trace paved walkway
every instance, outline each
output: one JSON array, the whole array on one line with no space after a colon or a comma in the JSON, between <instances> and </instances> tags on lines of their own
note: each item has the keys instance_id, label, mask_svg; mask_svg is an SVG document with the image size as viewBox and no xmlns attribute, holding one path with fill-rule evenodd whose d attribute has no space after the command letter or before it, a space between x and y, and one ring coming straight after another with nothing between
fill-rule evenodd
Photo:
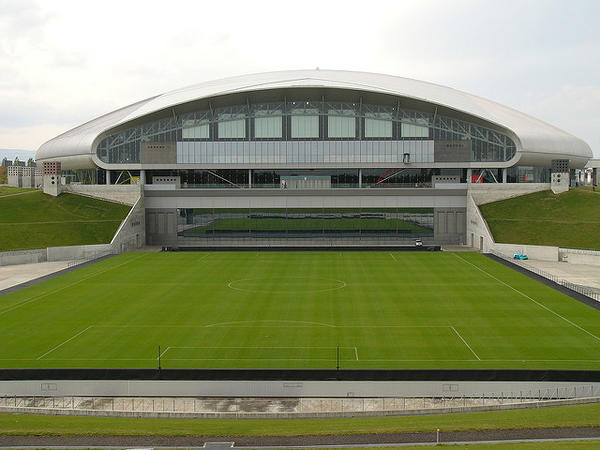
<instances>
[{"instance_id":1,"label":"paved walkway","mask_svg":"<svg viewBox=\"0 0 600 450\"><path fill-rule=\"evenodd\" d=\"M572 264L565 262L559 262L541 261L531 259L525 262L524 267L528 265L544 271L552 275L570 282L576 284L596 289L600 289L600 266L577 264Z\"/></svg>"},{"instance_id":2,"label":"paved walkway","mask_svg":"<svg viewBox=\"0 0 600 450\"><path fill-rule=\"evenodd\" d=\"M74 261L60 261L58 262L49 262L0 266L0 291L25 282L54 273L64 269L72 265Z\"/></svg>"}]
</instances>

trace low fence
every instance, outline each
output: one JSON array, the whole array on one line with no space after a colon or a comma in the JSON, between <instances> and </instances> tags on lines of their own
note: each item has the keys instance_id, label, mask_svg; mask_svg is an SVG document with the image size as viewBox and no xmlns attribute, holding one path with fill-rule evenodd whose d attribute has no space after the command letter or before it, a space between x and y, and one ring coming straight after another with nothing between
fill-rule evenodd
<instances>
[{"instance_id":1,"label":"low fence","mask_svg":"<svg viewBox=\"0 0 600 450\"><path fill-rule=\"evenodd\" d=\"M503 409L537 407L550 403L566 404L599 402L600 398L589 396L594 394L593 386L570 387L513 392L485 393L477 396L467 395L451 395L434 397L336 398L308 398L304 397L290 398L211 398L189 397L116 397L94 396L0 396L0 411L52 414L91 415L113 415L158 416L166 413L171 417L258 416L275 417L279 415L295 416L376 414L383 415L403 414L417 411L462 410L496 407Z\"/></svg>"},{"instance_id":2,"label":"low fence","mask_svg":"<svg viewBox=\"0 0 600 450\"><path fill-rule=\"evenodd\" d=\"M596 289L570 282L526 263L522 260L517 260L510 256L494 250L490 250L490 253L502 259L509 261L514 264L520 266L533 273L578 293L600 302L600 292Z\"/></svg>"}]
</instances>

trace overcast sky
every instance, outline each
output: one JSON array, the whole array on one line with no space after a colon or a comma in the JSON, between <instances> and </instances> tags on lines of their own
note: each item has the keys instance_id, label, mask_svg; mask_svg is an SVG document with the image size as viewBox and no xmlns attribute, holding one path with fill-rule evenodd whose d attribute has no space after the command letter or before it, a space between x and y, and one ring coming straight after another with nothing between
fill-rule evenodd
<instances>
[{"instance_id":1,"label":"overcast sky","mask_svg":"<svg viewBox=\"0 0 600 450\"><path fill-rule=\"evenodd\" d=\"M184 1L0 0L0 148L35 149L47 140L75 126L120 107L163 92L204 81L235 75L278 70L323 68L376 72L431 81L485 97L535 116L584 139L600 158L600 0L492 0L298 1Z\"/></svg>"}]
</instances>

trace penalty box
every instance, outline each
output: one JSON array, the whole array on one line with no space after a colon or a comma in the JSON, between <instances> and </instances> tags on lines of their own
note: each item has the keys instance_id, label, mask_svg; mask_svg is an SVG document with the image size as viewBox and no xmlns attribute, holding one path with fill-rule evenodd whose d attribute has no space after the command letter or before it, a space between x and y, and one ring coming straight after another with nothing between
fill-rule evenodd
<instances>
[{"instance_id":1,"label":"penalty box","mask_svg":"<svg viewBox=\"0 0 600 450\"><path fill-rule=\"evenodd\" d=\"M330 325L326 326L310 325L295 326L292 334L288 323L279 325L261 323L254 326L245 321L242 327L232 323L216 326L212 324L203 326L91 325L81 330L33 358L40 361L104 361L110 366L111 360L120 365L117 361L148 361L149 367L158 357L158 347L161 347L161 358L183 367L203 367L202 360L212 367L220 361L258 361L279 360L315 362L335 361L338 357L342 361L350 362L359 369L361 362L409 361L480 360L479 356L455 327L447 325L381 326ZM210 345L218 342L224 345Z\"/></svg>"}]
</instances>

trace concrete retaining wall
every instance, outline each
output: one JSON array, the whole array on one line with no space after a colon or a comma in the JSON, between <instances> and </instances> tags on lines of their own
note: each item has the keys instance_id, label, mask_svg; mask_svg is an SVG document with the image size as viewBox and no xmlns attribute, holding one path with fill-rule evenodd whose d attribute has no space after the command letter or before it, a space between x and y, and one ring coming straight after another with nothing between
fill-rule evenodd
<instances>
[{"instance_id":1,"label":"concrete retaining wall","mask_svg":"<svg viewBox=\"0 0 600 450\"><path fill-rule=\"evenodd\" d=\"M119 227L110 244L114 253L121 253L142 247L145 243L145 220L144 197L140 196L128 214Z\"/></svg>"},{"instance_id":2,"label":"concrete retaining wall","mask_svg":"<svg viewBox=\"0 0 600 450\"><path fill-rule=\"evenodd\" d=\"M470 183L468 186L468 195L472 197L477 205L479 205L515 197L540 191L550 190L550 183Z\"/></svg>"},{"instance_id":3,"label":"concrete retaining wall","mask_svg":"<svg viewBox=\"0 0 600 450\"><path fill-rule=\"evenodd\" d=\"M357 397L420 397L465 396L480 397L484 394L489 396L493 393L517 396L522 395L537 398L539 392L546 392L550 394L555 391L562 397L598 396L600 392L600 383L554 382L532 382L414 381L232 381L225 380L209 381L96 380L28 380L24 381L0 381L0 396L112 396L198 397L336 397L340 398Z\"/></svg>"},{"instance_id":4,"label":"concrete retaining wall","mask_svg":"<svg viewBox=\"0 0 600 450\"><path fill-rule=\"evenodd\" d=\"M429 408L413 409L393 409L393 407L401 407L405 400L421 402L425 403L429 399L374 398L364 399L313 399L323 404L321 410L284 412L276 410L264 411L238 411L196 412L156 411L124 410L72 409L44 407L28 407L0 406L0 413L20 414L83 416L108 417L161 418L194 419L204 418L219 419L279 419L363 417L404 416L477 412L523 409L589 404L597 404L600 400L596 397L588 398L530 401L519 402L518 399L506 399L501 403L497 403L492 400L491 404L483 406L441 406L434 405ZM111 399L114 406L123 406L128 402L133 408L141 402L154 404L154 399L120 398ZM352 407L344 409L351 402L370 402L373 409L353 410ZM385 403L392 403L387 409ZM194 407L197 399L192 399ZM375 409L382 405L385 409ZM189 398L180 400L190 402ZM174 402L181 399L170 399ZM103 398L104 402L111 400ZM458 404L461 399L453 403Z\"/></svg>"},{"instance_id":5,"label":"concrete retaining wall","mask_svg":"<svg viewBox=\"0 0 600 450\"><path fill-rule=\"evenodd\" d=\"M60 247L51 247L47 248L47 261L61 261L87 259L94 259L112 253L112 246L109 244L99 244L95 245L66 246Z\"/></svg>"},{"instance_id":6,"label":"concrete retaining wall","mask_svg":"<svg viewBox=\"0 0 600 450\"><path fill-rule=\"evenodd\" d=\"M583 264L587 265L600 266L600 251L591 251L571 249L562 249L562 247L559 251L560 257L560 261L567 262L571 264Z\"/></svg>"},{"instance_id":7,"label":"concrete retaining wall","mask_svg":"<svg viewBox=\"0 0 600 450\"><path fill-rule=\"evenodd\" d=\"M141 194L141 185L79 185L70 184L62 186L62 192L68 192L91 197L130 205L134 205L137 201Z\"/></svg>"},{"instance_id":8,"label":"concrete retaining wall","mask_svg":"<svg viewBox=\"0 0 600 450\"><path fill-rule=\"evenodd\" d=\"M512 255L515 253L521 253L526 255L531 259L542 261L559 261L559 248L551 246L543 246L519 244L513 244L495 243L491 248L494 250L506 255Z\"/></svg>"},{"instance_id":9,"label":"concrete retaining wall","mask_svg":"<svg viewBox=\"0 0 600 450\"><path fill-rule=\"evenodd\" d=\"M4 252L0 252L0 266L10 265L25 264L38 263L47 261L47 253L46 249L35 249L33 250L12 251Z\"/></svg>"}]
</instances>

